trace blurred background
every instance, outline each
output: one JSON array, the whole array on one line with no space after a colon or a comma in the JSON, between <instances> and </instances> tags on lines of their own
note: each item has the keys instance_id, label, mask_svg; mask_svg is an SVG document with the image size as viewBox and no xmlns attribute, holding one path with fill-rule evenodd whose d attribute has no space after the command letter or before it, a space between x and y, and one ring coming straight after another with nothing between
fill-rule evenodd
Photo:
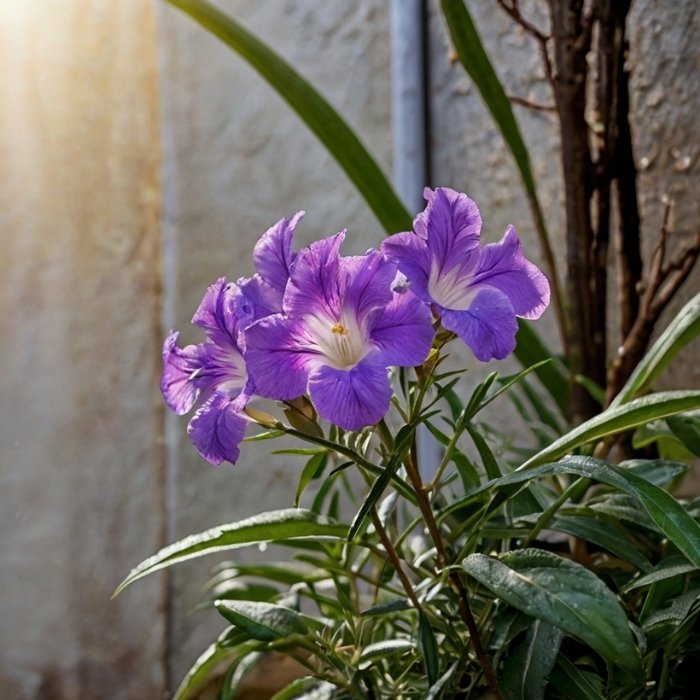
<instances>
[{"instance_id":1,"label":"blurred background","mask_svg":"<svg viewBox=\"0 0 700 700\"><path fill-rule=\"evenodd\" d=\"M207 286L221 275L234 279L252 272L250 255L256 239L270 224L303 208L308 212L298 230L300 244L348 227L347 254L379 244L381 228L343 173L311 133L247 64L180 12L156 0L0 0L0 321L3 361L0 389L0 698L158 698L172 689L221 624L216 613L193 612L209 567L205 559L141 581L111 602L108 597L131 568L168 541L260 511L291 504L299 468L289 457L269 457L267 445L249 444L237 465L214 468L201 460L186 440L186 420L167 415L158 391L161 341L170 327L182 329L186 343L199 339L188 323ZM400 68L392 58L391 4L386 0L219 0L218 5L267 42L313 83L347 119L386 172L397 174L397 115L391 111ZM695 0L637 0L630 23L634 129L644 198L640 203L650 247L661 225L663 194L674 198L673 235L690 236L700 219L700 14ZM485 240L498 240L509 223L517 225L531 258L538 260L536 239L517 171L479 97L454 58L436 0L428 0L421 20L426 49L423 83L429 154L427 182L467 191L482 208ZM468 3L507 90L536 102L550 100L536 49L493 1ZM563 240L557 127L549 114L516 106L550 229L560 252ZM688 352L666 380L667 385L698 385L698 359ZM688 281L667 318L700 287L697 276ZM553 318L540 329L556 344ZM542 2L526 3L536 17ZM407 194L412 212L420 206Z\"/></svg>"}]
</instances>

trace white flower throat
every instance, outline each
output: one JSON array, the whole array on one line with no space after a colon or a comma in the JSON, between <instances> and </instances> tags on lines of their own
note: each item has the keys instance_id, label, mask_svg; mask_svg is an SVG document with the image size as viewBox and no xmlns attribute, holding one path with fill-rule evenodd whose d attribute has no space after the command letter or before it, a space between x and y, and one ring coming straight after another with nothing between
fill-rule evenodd
<instances>
[{"instance_id":1,"label":"white flower throat","mask_svg":"<svg viewBox=\"0 0 700 700\"><path fill-rule=\"evenodd\" d=\"M456 310L464 310L470 307L475 291L469 288L474 276L463 271L460 265L456 265L447 271L441 270L439 264L433 259L428 282L428 293L435 302L444 308Z\"/></svg>"},{"instance_id":2,"label":"white flower throat","mask_svg":"<svg viewBox=\"0 0 700 700\"><path fill-rule=\"evenodd\" d=\"M315 316L306 320L313 336L315 350L326 357L328 364L338 369L347 370L355 366L371 349L371 345L368 340L366 331L359 323L354 313L343 310L339 319Z\"/></svg>"}]
</instances>

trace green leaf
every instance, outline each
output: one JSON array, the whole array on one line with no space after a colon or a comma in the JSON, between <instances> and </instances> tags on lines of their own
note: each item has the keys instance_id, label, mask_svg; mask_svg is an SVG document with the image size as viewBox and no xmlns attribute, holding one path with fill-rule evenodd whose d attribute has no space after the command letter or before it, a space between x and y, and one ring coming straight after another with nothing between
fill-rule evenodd
<instances>
[{"instance_id":1,"label":"green leaf","mask_svg":"<svg viewBox=\"0 0 700 700\"><path fill-rule=\"evenodd\" d=\"M327 518L303 509L287 509L264 513L233 523L219 526L188 537L164 548L135 567L115 591L116 595L133 582L154 572L184 561L210 553L230 550L246 546L275 541L284 542L325 539L337 540L344 539L347 533L347 526L332 521Z\"/></svg>"},{"instance_id":2,"label":"green leaf","mask_svg":"<svg viewBox=\"0 0 700 700\"><path fill-rule=\"evenodd\" d=\"M664 369L683 347L700 335L700 294L696 294L681 310L641 360L624 386L611 403L611 408L625 403L650 386L653 381Z\"/></svg>"},{"instance_id":3,"label":"green leaf","mask_svg":"<svg viewBox=\"0 0 700 700\"><path fill-rule=\"evenodd\" d=\"M619 466L631 472L653 484L660 487L664 487L671 483L674 479L688 471L688 465L680 462L660 459L656 460L638 460L637 459L624 461Z\"/></svg>"},{"instance_id":4,"label":"green leaf","mask_svg":"<svg viewBox=\"0 0 700 700\"><path fill-rule=\"evenodd\" d=\"M413 608L412 604L405 598L399 598L369 607L359 614L363 617L368 617L385 615L397 612L402 612Z\"/></svg>"},{"instance_id":5,"label":"green leaf","mask_svg":"<svg viewBox=\"0 0 700 700\"><path fill-rule=\"evenodd\" d=\"M556 459L581 446L617 433L629 430L650 421L700 408L700 391L670 391L652 394L606 410L600 414L586 421L536 454L519 467L518 471L529 469L537 465Z\"/></svg>"},{"instance_id":6,"label":"green leaf","mask_svg":"<svg viewBox=\"0 0 700 700\"><path fill-rule=\"evenodd\" d=\"M418 617L419 621L418 632L418 638L419 644L425 664L429 687L433 685L439 680L439 653L436 638L429 621L423 611L419 610Z\"/></svg>"},{"instance_id":7,"label":"green leaf","mask_svg":"<svg viewBox=\"0 0 700 700\"><path fill-rule=\"evenodd\" d=\"M497 479L502 473L494 456L486 441L478 430L469 423L466 427L476 447L482 460L484 468L489 479Z\"/></svg>"},{"instance_id":8,"label":"green leaf","mask_svg":"<svg viewBox=\"0 0 700 700\"><path fill-rule=\"evenodd\" d=\"M550 677L550 683L559 690L562 696L570 700L605 700L606 696L603 693L604 681L597 674L580 669L564 656L560 655Z\"/></svg>"},{"instance_id":9,"label":"green leaf","mask_svg":"<svg viewBox=\"0 0 700 700\"><path fill-rule=\"evenodd\" d=\"M691 452L697 457L700 457L700 418L694 415L679 415L666 418L667 425L678 440Z\"/></svg>"},{"instance_id":10,"label":"green leaf","mask_svg":"<svg viewBox=\"0 0 700 700\"><path fill-rule=\"evenodd\" d=\"M306 676L308 677L298 678L293 681L283 689L276 693L270 700L330 700L336 687L332 684L314 677Z\"/></svg>"},{"instance_id":11,"label":"green leaf","mask_svg":"<svg viewBox=\"0 0 700 700\"><path fill-rule=\"evenodd\" d=\"M553 358L554 354L544 343L534 329L531 323L522 319L518 319L517 345L514 353L519 362L525 367L536 366L534 372L560 410L562 416L566 416L569 401L570 387L567 370L560 362Z\"/></svg>"},{"instance_id":12,"label":"green leaf","mask_svg":"<svg viewBox=\"0 0 700 700\"><path fill-rule=\"evenodd\" d=\"M622 591L626 593L633 590L691 572L697 569L683 557L679 556L671 556L659 563L652 572L634 579L623 587Z\"/></svg>"},{"instance_id":13,"label":"green leaf","mask_svg":"<svg viewBox=\"0 0 700 700\"><path fill-rule=\"evenodd\" d=\"M277 92L300 117L306 125L318 138L351 180L385 229L390 234L411 229L411 218L378 165L352 130L333 107L297 72L269 47L235 21L205 0L166 0L188 14L207 30L219 38L249 63Z\"/></svg>"},{"instance_id":14,"label":"green leaf","mask_svg":"<svg viewBox=\"0 0 700 700\"><path fill-rule=\"evenodd\" d=\"M347 536L349 541L353 540L362 527L367 517L389 484L402 462L411 446L415 430L413 426L406 425L402 427L397 436L391 458L380 475L375 481L352 522Z\"/></svg>"},{"instance_id":15,"label":"green leaf","mask_svg":"<svg viewBox=\"0 0 700 700\"><path fill-rule=\"evenodd\" d=\"M587 644L609 662L618 666L630 674L641 675L641 666L625 613L611 590L594 574L583 566L543 550L525 549L504 554L497 558L472 553L463 563L465 570L495 594L517 609L563 630Z\"/></svg>"},{"instance_id":16,"label":"green leaf","mask_svg":"<svg viewBox=\"0 0 700 700\"><path fill-rule=\"evenodd\" d=\"M412 641L405 639L391 639L389 640L384 640L367 645L361 652L359 660L359 669L363 670L368 668L380 660L394 654L407 652L415 649L415 645Z\"/></svg>"},{"instance_id":17,"label":"green leaf","mask_svg":"<svg viewBox=\"0 0 700 700\"><path fill-rule=\"evenodd\" d=\"M208 647L198 658L189 670L181 682L174 695L172 700L188 700L195 697L210 680L213 674L218 671L221 665L228 660L233 661L239 653L235 647L223 647L216 642Z\"/></svg>"},{"instance_id":18,"label":"green leaf","mask_svg":"<svg viewBox=\"0 0 700 700\"><path fill-rule=\"evenodd\" d=\"M594 458L578 456L566 458L556 462L528 470L515 472L483 485L450 506L446 511L459 508L464 500L467 504L476 495L482 491L489 491L495 488L507 488L515 484L557 474L572 473L610 485L626 493L639 501L659 528L693 564L700 567L700 526L673 496L632 472Z\"/></svg>"},{"instance_id":19,"label":"green leaf","mask_svg":"<svg viewBox=\"0 0 700 700\"><path fill-rule=\"evenodd\" d=\"M501 686L506 697L510 700L541 700L544 696L547 679L555 663L564 636L561 630L539 619L534 621L528 632L526 639L509 655L505 663Z\"/></svg>"},{"instance_id":20,"label":"green leaf","mask_svg":"<svg viewBox=\"0 0 700 700\"><path fill-rule=\"evenodd\" d=\"M577 515L559 514L550 521L546 528L569 534L597 545L607 550L619 558L632 564L643 572L651 571L652 566L648 559L631 544L622 527L614 522L608 522L600 520L594 517L595 513L583 508L577 510Z\"/></svg>"},{"instance_id":21,"label":"green leaf","mask_svg":"<svg viewBox=\"0 0 700 700\"><path fill-rule=\"evenodd\" d=\"M259 641L269 642L288 637L295 634L304 635L310 632L300 614L288 608L264 602L236 601L217 601L214 606L231 624L247 633L250 637Z\"/></svg>"},{"instance_id":22,"label":"green leaf","mask_svg":"<svg viewBox=\"0 0 700 700\"><path fill-rule=\"evenodd\" d=\"M312 582L328 578L327 571L298 562L279 562L275 563L237 562L226 561L218 565L214 570L230 577L247 576L262 578L272 581L289 585L293 585L300 582Z\"/></svg>"},{"instance_id":23,"label":"green leaf","mask_svg":"<svg viewBox=\"0 0 700 700\"><path fill-rule=\"evenodd\" d=\"M323 452L312 455L305 466L300 477L295 496L294 506L298 507L302 496L306 488L312 480L318 478L322 473L327 462L328 456L328 452Z\"/></svg>"},{"instance_id":24,"label":"green leaf","mask_svg":"<svg viewBox=\"0 0 700 700\"><path fill-rule=\"evenodd\" d=\"M441 696L442 691L446 689L448 684L459 669L460 665L458 661L455 661L441 677L434 684L430 686L424 700L436 700Z\"/></svg>"}]
</instances>

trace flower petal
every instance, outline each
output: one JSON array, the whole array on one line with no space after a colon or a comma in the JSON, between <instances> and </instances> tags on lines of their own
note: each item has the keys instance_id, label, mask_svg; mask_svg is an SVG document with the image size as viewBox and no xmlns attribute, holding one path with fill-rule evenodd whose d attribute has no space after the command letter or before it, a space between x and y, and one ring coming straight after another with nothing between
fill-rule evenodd
<instances>
[{"instance_id":1,"label":"flower petal","mask_svg":"<svg viewBox=\"0 0 700 700\"><path fill-rule=\"evenodd\" d=\"M251 306L250 315L251 319L251 323L270 315L282 312L283 290L274 287L264 281L261 276L256 274L250 278L242 278L238 280L238 284L241 290L243 296Z\"/></svg>"},{"instance_id":2,"label":"flower petal","mask_svg":"<svg viewBox=\"0 0 700 700\"><path fill-rule=\"evenodd\" d=\"M368 357L350 370L341 370L328 366L317 366L309 376L309 395L320 416L346 430L357 430L376 423L383 418L389 408L392 391L387 368L373 358Z\"/></svg>"},{"instance_id":3,"label":"flower petal","mask_svg":"<svg viewBox=\"0 0 700 700\"><path fill-rule=\"evenodd\" d=\"M247 422L242 412L245 403L221 393L217 392L201 407L193 417L188 426L188 435L202 457L211 463L217 465L224 461L228 461L234 464L238 459L240 451L238 446L243 439Z\"/></svg>"},{"instance_id":4,"label":"flower petal","mask_svg":"<svg viewBox=\"0 0 700 700\"><path fill-rule=\"evenodd\" d=\"M382 251L388 258L396 263L399 269L409 281L411 291L422 300L427 303L431 301L428 291L428 281L431 267L430 252L426 241L411 232L392 235L382 243Z\"/></svg>"},{"instance_id":5,"label":"flower petal","mask_svg":"<svg viewBox=\"0 0 700 700\"><path fill-rule=\"evenodd\" d=\"M192 319L192 323L200 327L206 332L210 339L218 344L230 344L237 346L238 333L252 321L252 309L236 284L228 281L223 277L209 287Z\"/></svg>"},{"instance_id":6,"label":"flower petal","mask_svg":"<svg viewBox=\"0 0 700 700\"><path fill-rule=\"evenodd\" d=\"M504 294L495 289L485 287L477 292L468 310L459 311L444 310L442 316L442 324L446 329L454 331L472 350L479 361L487 361L493 358L503 359L514 350L516 344L515 337L518 327L512 304Z\"/></svg>"},{"instance_id":7,"label":"flower petal","mask_svg":"<svg viewBox=\"0 0 700 700\"><path fill-rule=\"evenodd\" d=\"M317 356L304 350L298 322L291 321L279 313L260 320L247 329L245 333L247 368L254 384L256 393L261 396L281 400L289 400L300 397L305 393L310 366Z\"/></svg>"},{"instance_id":8,"label":"flower petal","mask_svg":"<svg viewBox=\"0 0 700 700\"><path fill-rule=\"evenodd\" d=\"M431 347L434 334L432 323L432 315L428 306L417 298L411 291L394 294L394 298L375 319L370 330L370 338L379 350L386 365L405 366L415 366L420 364L426 359Z\"/></svg>"},{"instance_id":9,"label":"flower petal","mask_svg":"<svg viewBox=\"0 0 700 700\"><path fill-rule=\"evenodd\" d=\"M424 219L428 245L433 263L441 270L448 270L456 265L463 265L468 252L479 245L482 220L476 204L466 195L447 188L436 188L424 212Z\"/></svg>"},{"instance_id":10,"label":"flower petal","mask_svg":"<svg viewBox=\"0 0 700 700\"><path fill-rule=\"evenodd\" d=\"M283 308L286 313L292 316L319 312L329 317L336 317L340 311L341 305L339 285L340 277L339 273L340 265L339 249L344 239L344 231L335 235L315 242L300 252L290 270L289 281L284 295Z\"/></svg>"},{"instance_id":11,"label":"flower petal","mask_svg":"<svg viewBox=\"0 0 700 700\"><path fill-rule=\"evenodd\" d=\"M475 288L486 285L497 289L507 296L513 306L516 315L531 319L539 318L549 304L550 294L549 282L543 273L532 263L524 257L520 240L514 227L509 226L501 242L487 245L478 252L479 258L470 287Z\"/></svg>"},{"instance_id":12,"label":"flower petal","mask_svg":"<svg viewBox=\"0 0 700 700\"><path fill-rule=\"evenodd\" d=\"M201 368L201 364L198 346L191 345L184 348L177 347L178 332L171 331L164 343L162 352L163 366L160 385L161 391L168 407L178 415L183 415L191 410L199 395L200 389L192 379Z\"/></svg>"},{"instance_id":13,"label":"flower petal","mask_svg":"<svg viewBox=\"0 0 700 700\"><path fill-rule=\"evenodd\" d=\"M370 250L366 255L345 257L340 259L340 268L341 278L339 282L339 287L342 291L342 306L353 310L360 324L369 312L390 302L393 296L392 287L397 271L396 266L377 250Z\"/></svg>"},{"instance_id":14,"label":"flower petal","mask_svg":"<svg viewBox=\"0 0 700 700\"><path fill-rule=\"evenodd\" d=\"M294 216L282 219L264 233L255 245L253 255L255 266L261 278L269 285L283 293L289 277L289 270L295 256L292 250L292 238L296 225L304 215L305 211L299 211Z\"/></svg>"}]
</instances>

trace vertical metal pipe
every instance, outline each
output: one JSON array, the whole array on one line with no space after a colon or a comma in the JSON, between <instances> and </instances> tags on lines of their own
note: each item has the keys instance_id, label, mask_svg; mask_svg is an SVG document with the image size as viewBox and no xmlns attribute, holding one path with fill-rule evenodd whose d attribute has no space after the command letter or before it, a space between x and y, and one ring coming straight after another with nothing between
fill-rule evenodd
<instances>
[{"instance_id":1,"label":"vertical metal pipe","mask_svg":"<svg viewBox=\"0 0 700 700\"><path fill-rule=\"evenodd\" d=\"M393 161L393 180L398 193L410 211L416 212L423 208L422 192L427 180L425 99L424 60L424 0L391 0L390 15L391 37L391 83L392 105Z\"/></svg>"},{"instance_id":2,"label":"vertical metal pipe","mask_svg":"<svg viewBox=\"0 0 700 700\"><path fill-rule=\"evenodd\" d=\"M393 180L398 194L411 212L419 212L424 206L422 191L428 180L425 54L425 0L391 0L390 11L391 43L391 77L393 152ZM441 459L441 448L426 428L421 426L417 435L419 465L423 479L431 479Z\"/></svg>"}]
</instances>

